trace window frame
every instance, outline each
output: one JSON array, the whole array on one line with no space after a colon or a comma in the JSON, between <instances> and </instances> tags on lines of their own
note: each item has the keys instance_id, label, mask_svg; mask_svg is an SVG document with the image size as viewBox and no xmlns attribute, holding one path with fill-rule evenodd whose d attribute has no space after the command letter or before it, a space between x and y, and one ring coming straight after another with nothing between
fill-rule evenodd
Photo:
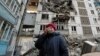
<instances>
[{"instance_id":1,"label":"window frame","mask_svg":"<svg viewBox=\"0 0 100 56\"><path fill-rule=\"evenodd\" d=\"M91 10L91 14L95 14L94 10Z\"/></svg>"},{"instance_id":2,"label":"window frame","mask_svg":"<svg viewBox=\"0 0 100 56\"><path fill-rule=\"evenodd\" d=\"M73 26L71 27L72 31L76 32L77 31L76 26Z\"/></svg>"},{"instance_id":3,"label":"window frame","mask_svg":"<svg viewBox=\"0 0 100 56\"><path fill-rule=\"evenodd\" d=\"M49 18L49 14L42 14L41 17L42 20L48 20Z\"/></svg>"}]
</instances>

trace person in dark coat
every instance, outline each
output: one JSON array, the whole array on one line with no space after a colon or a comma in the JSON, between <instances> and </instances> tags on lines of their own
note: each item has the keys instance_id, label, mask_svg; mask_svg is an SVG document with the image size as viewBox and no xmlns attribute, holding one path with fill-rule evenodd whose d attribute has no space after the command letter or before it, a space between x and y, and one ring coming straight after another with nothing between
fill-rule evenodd
<instances>
[{"instance_id":1,"label":"person in dark coat","mask_svg":"<svg viewBox=\"0 0 100 56\"><path fill-rule=\"evenodd\" d=\"M39 56L69 56L67 46L66 39L65 41L64 37L62 37L59 33L55 32L56 28L56 25L52 23L51 23L47 25L45 30L44 33L39 36L38 35L39 39L37 41L36 40L35 47L39 49Z\"/></svg>"}]
</instances>

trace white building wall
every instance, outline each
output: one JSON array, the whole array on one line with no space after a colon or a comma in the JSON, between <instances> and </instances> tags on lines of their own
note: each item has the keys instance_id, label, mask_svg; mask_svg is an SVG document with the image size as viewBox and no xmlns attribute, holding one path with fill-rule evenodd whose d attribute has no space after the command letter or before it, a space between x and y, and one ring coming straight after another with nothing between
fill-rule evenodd
<instances>
[{"instance_id":1,"label":"white building wall","mask_svg":"<svg viewBox=\"0 0 100 56\"><path fill-rule=\"evenodd\" d=\"M81 23L79 11L78 7L77 0L73 0L73 4L75 9L77 13L76 16L74 13L75 19L75 23L73 23L74 24L76 25L77 34L79 35L83 35L82 27L80 26L82 26ZM70 27L69 31L72 36L72 31L71 27ZM72 23L71 21L70 23L71 25Z\"/></svg>"},{"instance_id":2,"label":"white building wall","mask_svg":"<svg viewBox=\"0 0 100 56\"><path fill-rule=\"evenodd\" d=\"M36 18L36 14L33 13L29 14L31 13L27 13L25 16L24 23L22 24L27 25L34 25L35 23Z\"/></svg>"},{"instance_id":3,"label":"white building wall","mask_svg":"<svg viewBox=\"0 0 100 56\"><path fill-rule=\"evenodd\" d=\"M98 2L100 3L100 0L94 0L95 5L98 15L98 26L100 29L100 5L95 4ZM94 36L99 37L100 37L100 32L97 32L98 33Z\"/></svg>"},{"instance_id":4,"label":"white building wall","mask_svg":"<svg viewBox=\"0 0 100 56\"><path fill-rule=\"evenodd\" d=\"M46 24L51 22L53 17L56 15L50 12L42 12L42 6L40 3L38 6L38 12L36 18L35 30L34 34L39 34L40 32L40 25L42 24ZM96 26L98 26L98 24L95 24L93 18L98 18L98 15L96 9L94 5L94 1L92 0L88 1L90 0L84 0L86 8L88 15L90 23L90 25L87 25L91 27L93 35L94 37L97 33ZM85 35L83 34L83 30L82 26L84 25L81 25L81 21L79 12L79 8L77 2L77 0L73 0L74 7L76 10L77 14L76 15L72 12L71 11L71 16L75 16L75 22L74 23L70 21L72 20L70 18L68 26L69 31L69 35L73 35L72 31L71 26L76 26L76 31L77 29L76 34L76 35L81 36ZM41 19L42 13L50 14L49 15L49 20L44 21L42 20ZM90 10L93 10L95 14L93 15L92 15ZM89 3L91 3L92 7L89 7ZM79 1L80 1L81 0L79 0Z\"/></svg>"},{"instance_id":5,"label":"white building wall","mask_svg":"<svg viewBox=\"0 0 100 56\"><path fill-rule=\"evenodd\" d=\"M22 0L24 1L21 0L21 2L25 3L21 5L23 6L22 7L21 10L18 15L19 16L17 25L16 26L16 30L18 31L20 27L22 19L24 15L27 3L28 0Z\"/></svg>"},{"instance_id":6,"label":"white building wall","mask_svg":"<svg viewBox=\"0 0 100 56\"><path fill-rule=\"evenodd\" d=\"M42 12L42 5L40 3L38 6L38 11L36 19L36 22L34 34L39 34L41 32L40 29L40 25L44 25L50 23L51 22L53 17L57 15L56 14L49 12ZM72 12L72 14L70 15L75 16L75 23L70 22L70 19L69 22L68 26L69 32L69 34L72 35L72 31L71 26L78 26L76 27L77 31L76 30L77 34L82 35L83 34L81 25L79 12L78 9L77 1L75 0L73 0L73 3L77 12L77 15L74 15L76 14ZM42 13L44 14L46 14L44 13L49 14L49 20L44 20L46 21L42 20L41 19ZM81 32L80 33L80 31L81 31Z\"/></svg>"},{"instance_id":7,"label":"white building wall","mask_svg":"<svg viewBox=\"0 0 100 56\"><path fill-rule=\"evenodd\" d=\"M54 14L50 12L38 12L36 18L35 26L34 33L34 34L38 34L42 33L40 30L40 25L45 25L51 22L53 17L54 17ZM49 14L49 16L48 20L41 20L42 14ZM40 9L40 8L39 7L39 9Z\"/></svg>"},{"instance_id":8,"label":"white building wall","mask_svg":"<svg viewBox=\"0 0 100 56\"><path fill-rule=\"evenodd\" d=\"M95 7L94 2L94 0L89 0L91 1L85 0L84 0L88 14L88 15L90 22L91 26L90 24L92 31L94 38L97 33L96 26L97 26L99 25L94 23L94 18L98 19L98 14ZM91 10L95 11L94 12L94 14L91 14ZM89 7L89 3L91 3L92 7Z\"/></svg>"}]
</instances>

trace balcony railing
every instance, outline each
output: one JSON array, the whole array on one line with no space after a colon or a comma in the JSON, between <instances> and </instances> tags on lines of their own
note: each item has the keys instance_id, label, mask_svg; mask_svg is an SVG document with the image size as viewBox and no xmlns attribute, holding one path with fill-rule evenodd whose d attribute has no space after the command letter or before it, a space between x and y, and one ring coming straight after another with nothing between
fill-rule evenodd
<instances>
[{"instance_id":1,"label":"balcony railing","mask_svg":"<svg viewBox=\"0 0 100 56\"><path fill-rule=\"evenodd\" d=\"M21 32L20 35L23 36L33 36L33 32Z\"/></svg>"},{"instance_id":2,"label":"balcony railing","mask_svg":"<svg viewBox=\"0 0 100 56\"><path fill-rule=\"evenodd\" d=\"M69 33L68 29L66 30L58 30L55 32L59 32L64 35L68 35Z\"/></svg>"},{"instance_id":3,"label":"balcony railing","mask_svg":"<svg viewBox=\"0 0 100 56\"><path fill-rule=\"evenodd\" d=\"M16 19L9 9L5 6L7 5L3 5L5 4L1 1L0 2L0 16L4 19L8 21L13 24L14 24L18 23L16 21ZM6 14L6 18L5 16Z\"/></svg>"}]
</instances>

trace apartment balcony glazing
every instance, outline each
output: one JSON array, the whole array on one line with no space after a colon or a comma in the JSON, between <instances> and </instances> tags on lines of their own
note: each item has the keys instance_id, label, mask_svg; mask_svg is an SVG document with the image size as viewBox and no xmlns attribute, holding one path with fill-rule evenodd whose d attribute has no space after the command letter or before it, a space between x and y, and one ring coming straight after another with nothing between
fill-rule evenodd
<instances>
[{"instance_id":1,"label":"apartment balcony glazing","mask_svg":"<svg viewBox=\"0 0 100 56\"><path fill-rule=\"evenodd\" d=\"M13 26L13 25L6 21L2 20L0 20L1 21L0 24L0 48L1 52L0 50L0 55L2 55L6 54L6 49L7 51L8 46L10 46L10 42L12 41L13 29L12 30Z\"/></svg>"},{"instance_id":2,"label":"apartment balcony glazing","mask_svg":"<svg viewBox=\"0 0 100 56\"><path fill-rule=\"evenodd\" d=\"M5 20L9 22L14 25L17 24L18 12L20 8L19 9L20 6L17 1L11 0L0 0L0 17L1 17Z\"/></svg>"},{"instance_id":3,"label":"apartment balcony glazing","mask_svg":"<svg viewBox=\"0 0 100 56\"><path fill-rule=\"evenodd\" d=\"M14 48L15 47L11 47L13 46L12 43L12 42L15 43L16 35L14 34L18 34L17 33L13 31L17 31L13 28L17 25L18 18L19 20L20 14L19 16L20 12L19 14L21 8L21 4L18 4L20 3L16 0L0 0L0 56L3 55L7 55L5 54L10 52L11 54L11 56ZM8 54L7 56L9 56Z\"/></svg>"}]
</instances>

